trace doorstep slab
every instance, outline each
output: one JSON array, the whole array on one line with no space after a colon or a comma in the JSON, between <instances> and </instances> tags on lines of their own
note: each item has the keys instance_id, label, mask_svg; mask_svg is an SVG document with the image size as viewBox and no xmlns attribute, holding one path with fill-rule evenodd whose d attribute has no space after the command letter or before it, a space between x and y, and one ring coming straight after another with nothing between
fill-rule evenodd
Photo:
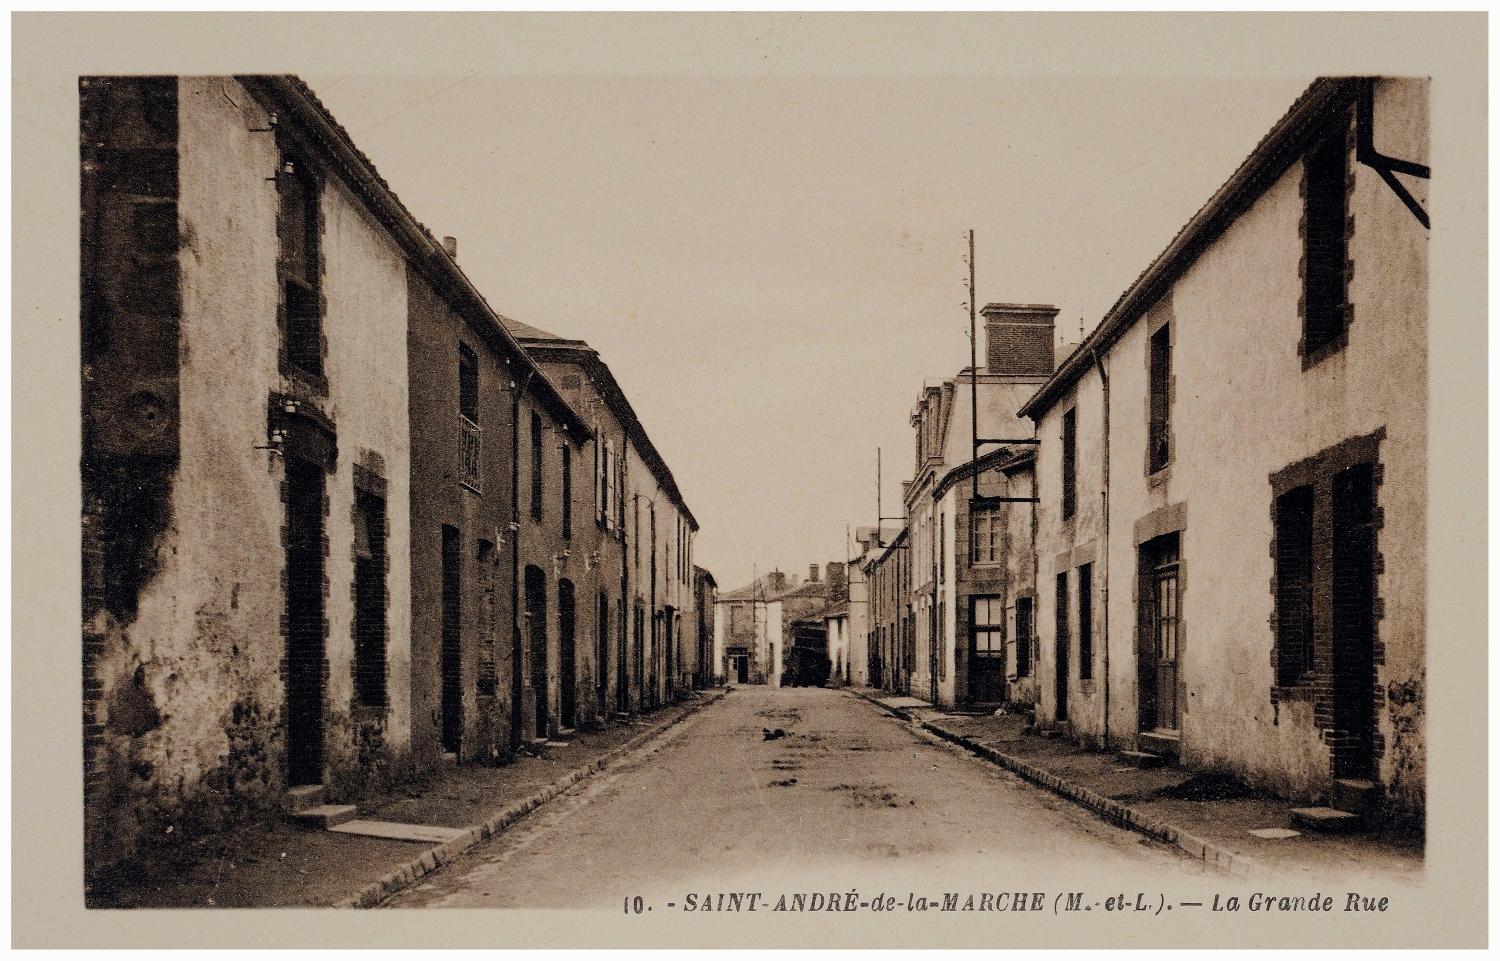
<instances>
[{"instance_id":1,"label":"doorstep slab","mask_svg":"<svg viewBox=\"0 0 1500 961\"><path fill-rule=\"evenodd\" d=\"M465 829L362 819L355 819L330 827L329 830L347 834L423 843L441 843L461 837L468 833Z\"/></svg>"}]
</instances>

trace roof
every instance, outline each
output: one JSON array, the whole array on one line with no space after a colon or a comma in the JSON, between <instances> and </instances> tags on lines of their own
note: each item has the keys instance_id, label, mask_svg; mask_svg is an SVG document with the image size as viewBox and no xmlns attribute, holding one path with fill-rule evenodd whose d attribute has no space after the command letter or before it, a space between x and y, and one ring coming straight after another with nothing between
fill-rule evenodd
<instances>
[{"instance_id":1,"label":"roof","mask_svg":"<svg viewBox=\"0 0 1500 961\"><path fill-rule=\"evenodd\" d=\"M326 152L343 180L391 234L409 257L409 263L435 281L435 291L457 307L463 308L467 320L496 348L518 359L530 377L528 385L549 412L585 437L593 436L590 426L571 406L507 328L505 321L491 306L433 234L413 216L348 133L306 83L295 75L247 75L236 78L254 94L270 101L313 139L315 145Z\"/></svg>"},{"instance_id":2,"label":"roof","mask_svg":"<svg viewBox=\"0 0 1500 961\"><path fill-rule=\"evenodd\" d=\"M845 599L830 606L824 612L824 619L834 618L848 615L850 608L849 600Z\"/></svg>"},{"instance_id":3,"label":"roof","mask_svg":"<svg viewBox=\"0 0 1500 961\"><path fill-rule=\"evenodd\" d=\"M660 486L683 513L694 531L699 530L699 525L685 501L666 462L655 447L624 392L598 352L583 340L570 340L506 318L522 345L538 360L574 363L584 368L608 406L625 428L630 439ZM521 333L523 329L532 333Z\"/></svg>"},{"instance_id":4,"label":"roof","mask_svg":"<svg viewBox=\"0 0 1500 961\"><path fill-rule=\"evenodd\" d=\"M977 459L958 465L944 475L934 486L932 495L934 500L940 499L952 486L961 481L967 480L976 473L982 473L994 468L1009 473L1009 469L1035 459L1035 445L1012 445L997 449L981 456Z\"/></svg>"},{"instance_id":5,"label":"roof","mask_svg":"<svg viewBox=\"0 0 1500 961\"><path fill-rule=\"evenodd\" d=\"M566 339L556 334L508 317L504 319L515 337L520 341L531 340L563 341Z\"/></svg>"},{"instance_id":6,"label":"roof","mask_svg":"<svg viewBox=\"0 0 1500 961\"><path fill-rule=\"evenodd\" d=\"M1094 355L1108 350L1242 213L1281 176L1339 111L1354 102L1357 78L1322 78L1315 80L1262 139L1230 177L1188 221L1170 243L1119 297L1087 338L1059 366L1050 379L1017 412L1036 420L1053 406L1092 364Z\"/></svg>"}]
</instances>

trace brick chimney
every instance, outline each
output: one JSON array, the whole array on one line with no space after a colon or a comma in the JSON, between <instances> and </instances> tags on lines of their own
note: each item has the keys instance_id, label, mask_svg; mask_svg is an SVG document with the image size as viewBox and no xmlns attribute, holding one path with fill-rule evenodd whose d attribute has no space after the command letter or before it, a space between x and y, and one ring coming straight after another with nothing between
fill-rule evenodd
<instances>
[{"instance_id":1,"label":"brick chimney","mask_svg":"<svg viewBox=\"0 0 1500 961\"><path fill-rule=\"evenodd\" d=\"M772 595L778 595L785 592L787 580L785 573L778 570L774 570L768 575L769 589Z\"/></svg>"},{"instance_id":2,"label":"brick chimney","mask_svg":"<svg viewBox=\"0 0 1500 961\"><path fill-rule=\"evenodd\" d=\"M1053 373L1055 364L1054 352L1055 318L1059 310L1056 306L1044 305L990 303L981 312L985 320L987 371L993 374L1017 376L1046 377Z\"/></svg>"},{"instance_id":3,"label":"brick chimney","mask_svg":"<svg viewBox=\"0 0 1500 961\"><path fill-rule=\"evenodd\" d=\"M458 252L458 242L456 237L450 236L444 236L442 239L442 245L448 256L456 260Z\"/></svg>"},{"instance_id":4,"label":"brick chimney","mask_svg":"<svg viewBox=\"0 0 1500 961\"><path fill-rule=\"evenodd\" d=\"M808 583L818 583L820 578L819 565L815 563L809 565Z\"/></svg>"},{"instance_id":5,"label":"brick chimney","mask_svg":"<svg viewBox=\"0 0 1500 961\"><path fill-rule=\"evenodd\" d=\"M844 562L828 562L825 567L829 589L831 596L841 598L845 596L847 587L846 566Z\"/></svg>"}]
</instances>

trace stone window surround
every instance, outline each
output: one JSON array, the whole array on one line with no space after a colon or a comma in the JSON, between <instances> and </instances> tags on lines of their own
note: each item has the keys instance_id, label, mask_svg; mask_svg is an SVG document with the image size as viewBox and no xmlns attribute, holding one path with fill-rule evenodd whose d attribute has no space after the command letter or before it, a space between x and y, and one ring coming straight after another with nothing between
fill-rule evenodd
<instances>
[{"instance_id":1,"label":"stone window surround","mask_svg":"<svg viewBox=\"0 0 1500 961\"><path fill-rule=\"evenodd\" d=\"M1356 180L1354 166L1351 161L1356 145L1356 135L1350 108L1345 108L1333 122L1341 123L1345 142L1345 194L1346 198L1344 240L1345 262L1345 295L1343 307L1343 322L1339 331L1316 349L1309 352L1306 342L1307 307L1306 300L1307 261L1306 256L1306 237L1307 227L1306 200L1308 187L1306 153L1299 165L1299 196L1303 205L1298 224L1298 240L1302 251L1298 265L1299 297L1297 307L1299 323L1297 350L1303 371L1311 369L1328 357L1341 353L1348 343L1349 330L1355 319L1355 308L1348 296L1348 290L1353 281L1355 263L1350 253L1355 229L1355 213L1349 201L1353 195ZM1321 137L1308 149L1309 154L1326 142Z\"/></svg>"}]
</instances>

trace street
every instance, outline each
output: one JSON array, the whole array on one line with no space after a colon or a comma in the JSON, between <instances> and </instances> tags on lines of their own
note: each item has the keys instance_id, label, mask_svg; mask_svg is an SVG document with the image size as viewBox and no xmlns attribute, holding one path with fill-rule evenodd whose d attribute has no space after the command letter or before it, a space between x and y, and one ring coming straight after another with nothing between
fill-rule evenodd
<instances>
[{"instance_id":1,"label":"street","mask_svg":"<svg viewBox=\"0 0 1500 961\"><path fill-rule=\"evenodd\" d=\"M823 689L744 686L667 733L640 756L578 787L388 902L389 907L571 908L616 907L637 896L653 910L681 910L686 896L750 890L771 897L796 891L920 892L927 883L974 891L1040 890L1047 881L1081 885L1113 877L1160 885L1188 885L1206 869L1163 846L1101 821L1070 803L948 745L931 742L851 693ZM765 739L780 728L786 736Z\"/></svg>"}]
</instances>

